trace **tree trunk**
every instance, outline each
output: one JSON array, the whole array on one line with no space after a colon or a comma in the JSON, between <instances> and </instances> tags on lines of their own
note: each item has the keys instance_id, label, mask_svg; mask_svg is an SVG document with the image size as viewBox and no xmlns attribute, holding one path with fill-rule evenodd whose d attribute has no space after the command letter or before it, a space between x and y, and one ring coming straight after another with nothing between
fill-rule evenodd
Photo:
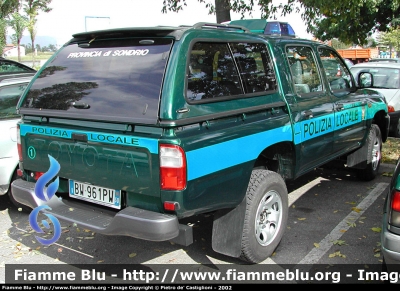
<instances>
[{"instance_id":1,"label":"tree trunk","mask_svg":"<svg viewBox=\"0 0 400 291\"><path fill-rule=\"evenodd\" d=\"M0 19L0 58L3 54L4 48L6 47L7 41L7 28L6 21L4 19Z\"/></svg>"},{"instance_id":2,"label":"tree trunk","mask_svg":"<svg viewBox=\"0 0 400 291\"><path fill-rule=\"evenodd\" d=\"M217 23L223 23L221 22L231 21L230 12L231 8L230 7L230 1L228 0L215 0L216 18Z\"/></svg>"},{"instance_id":3,"label":"tree trunk","mask_svg":"<svg viewBox=\"0 0 400 291\"><path fill-rule=\"evenodd\" d=\"M18 40L17 44L18 58L18 62L21 62L20 49L20 40Z\"/></svg>"},{"instance_id":4,"label":"tree trunk","mask_svg":"<svg viewBox=\"0 0 400 291\"><path fill-rule=\"evenodd\" d=\"M32 57L33 61L32 64L32 68L35 68L36 63L35 65L36 50L34 48L34 39L31 39L32 47L33 48L32 51Z\"/></svg>"}]
</instances>

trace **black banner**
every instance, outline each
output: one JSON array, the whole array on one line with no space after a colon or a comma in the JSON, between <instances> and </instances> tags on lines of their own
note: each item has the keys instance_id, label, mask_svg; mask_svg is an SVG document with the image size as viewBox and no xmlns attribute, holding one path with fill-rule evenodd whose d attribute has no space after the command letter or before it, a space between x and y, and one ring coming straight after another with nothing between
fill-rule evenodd
<instances>
[{"instance_id":1,"label":"black banner","mask_svg":"<svg viewBox=\"0 0 400 291\"><path fill-rule=\"evenodd\" d=\"M129 264L125 265L114 264L78 265L56 264L41 265L15 264L5 264L5 282L4 291L8 285L43 284L43 288L34 290L63 290L58 288L50 289L44 289L45 284L61 284L65 286L80 284L88 285L85 290L95 290L99 287L109 285L124 285L145 287L149 286L148 290L188 290L190 289L178 289L178 286L184 286L192 284L202 284L202 289L197 289L194 285L192 290L231 290L233 284L250 284L301 283L307 284L314 283L334 284L343 283L400 283L400 272L393 268L391 272L384 271L381 264L373 265L287 265L266 264L244 265L221 264L200 265L187 264L175 265L170 264L160 265ZM113 290L146 290L146 289L114 288L109 286ZM220 286L232 286L226 289L218 289L216 285ZM161 288L168 285L176 289ZM210 284L208 289L204 284ZM157 285L161 289L154 289ZM10 290L20 290L22 289L7 289Z\"/></svg>"}]
</instances>

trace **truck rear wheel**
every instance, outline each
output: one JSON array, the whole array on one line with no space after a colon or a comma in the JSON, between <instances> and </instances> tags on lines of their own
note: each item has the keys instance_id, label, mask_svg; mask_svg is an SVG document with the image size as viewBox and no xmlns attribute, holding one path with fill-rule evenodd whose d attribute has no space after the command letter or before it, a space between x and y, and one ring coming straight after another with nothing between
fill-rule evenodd
<instances>
[{"instance_id":1,"label":"truck rear wheel","mask_svg":"<svg viewBox=\"0 0 400 291\"><path fill-rule=\"evenodd\" d=\"M240 258L245 261L253 263L258 263L270 257L280 242L286 228L288 216L288 194L285 182L280 175L271 171L258 169L252 171L250 180L247 191L247 199L241 246L241 253Z\"/></svg>"},{"instance_id":2,"label":"truck rear wheel","mask_svg":"<svg viewBox=\"0 0 400 291\"><path fill-rule=\"evenodd\" d=\"M382 156L381 149L382 151L382 140L380 128L376 124L372 124L370 130L369 134L367 138L368 147L367 154L367 166L363 169L359 169L357 174L360 179L367 181L373 180L377 176Z\"/></svg>"}]
</instances>

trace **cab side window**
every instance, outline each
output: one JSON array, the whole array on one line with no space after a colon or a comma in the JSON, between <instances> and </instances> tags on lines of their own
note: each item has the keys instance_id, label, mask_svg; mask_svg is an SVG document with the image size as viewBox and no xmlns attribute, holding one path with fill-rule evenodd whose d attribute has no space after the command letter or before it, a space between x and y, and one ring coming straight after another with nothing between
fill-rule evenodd
<instances>
[{"instance_id":1,"label":"cab side window","mask_svg":"<svg viewBox=\"0 0 400 291\"><path fill-rule=\"evenodd\" d=\"M240 98L244 95L276 90L276 83L275 76L269 55L265 45L261 44L235 43L221 43L197 42L193 46L189 56L187 72L187 90L186 95L189 101L210 101L224 99Z\"/></svg>"},{"instance_id":2,"label":"cab side window","mask_svg":"<svg viewBox=\"0 0 400 291\"><path fill-rule=\"evenodd\" d=\"M351 88L353 85L350 71L348 70L346 66L337 53L330 49L326 48L319 48L318 50L326 76L330 86L330 88L333 92Z\"/></svg>"},{"instance_id":3,"label":"cab side window","mask_svg":"<svg viewBox=\"0 0 400 291\"><path fill-rule=\"evenodd\" d=\"M300 46L286 46L286 54L290 68L295 89L298 95L302 95L310 93L323 91L320 75L318 72L316 63L314 55L312 50L310 47Z\"/></svg>"}]
</instances>

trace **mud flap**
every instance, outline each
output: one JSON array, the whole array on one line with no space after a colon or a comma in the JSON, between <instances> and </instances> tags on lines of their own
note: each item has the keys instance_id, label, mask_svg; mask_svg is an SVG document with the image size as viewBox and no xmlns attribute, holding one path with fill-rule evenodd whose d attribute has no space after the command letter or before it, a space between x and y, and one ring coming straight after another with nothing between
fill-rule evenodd
<instances>
[{"instance_id":1,"label":"mud flap","mask_svg":"<svg viewBox=\"0 0 400 291\"><path fill-rule=\"evenodd\" d=\"M368 149L368 142L366 142L362 147L351 154L347 156L347 166L350 168L361 169L363 169L367 166L367 162L365 158L369 155L367 155Z\"/></svg>"},{"instance_id":2,"label":"mud flap","mask_svg":"<svg viewBox=\"0 0 400 291\"><path fill-rule=\"evenodd\" d=\"M241 245L243 228L244 224L244 220L246 208L246 195L243 200L236 208L230 209L225 209L217 211L214 215L213 227L212 234L212 247L214 251L228 256L235 257L239 257L241 254Z\"/></svg>"}]
</instances>

